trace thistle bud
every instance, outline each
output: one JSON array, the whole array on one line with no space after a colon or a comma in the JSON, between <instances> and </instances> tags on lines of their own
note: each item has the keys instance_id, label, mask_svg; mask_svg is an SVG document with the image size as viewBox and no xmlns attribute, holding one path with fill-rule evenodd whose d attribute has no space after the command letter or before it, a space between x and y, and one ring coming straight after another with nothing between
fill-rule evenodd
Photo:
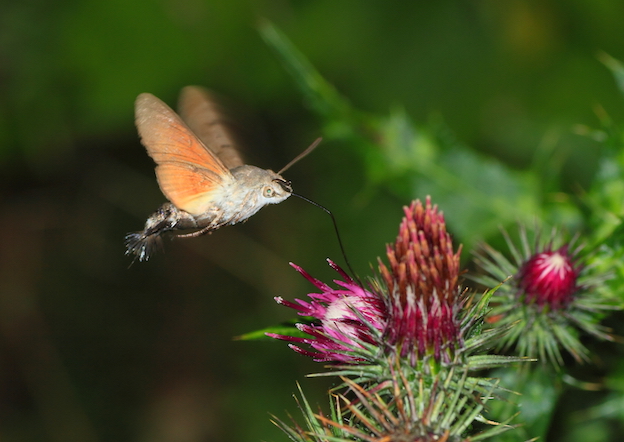
<instances>
[{"instance_id":1,"label":"thistle bud","mask_svg":"<svg viewBox=\"0 0 624 442\"><path fill-rule=\"evenodd\" d=\"M572 300L573 296L578 289L577 282L579 271L576 267L573 258L568 252L567 244L555 251L545 250L530 257L521 268L517 276L519 285L525 303L549 307L554 310L566 307Z\"/></svg>"}]
</instances>

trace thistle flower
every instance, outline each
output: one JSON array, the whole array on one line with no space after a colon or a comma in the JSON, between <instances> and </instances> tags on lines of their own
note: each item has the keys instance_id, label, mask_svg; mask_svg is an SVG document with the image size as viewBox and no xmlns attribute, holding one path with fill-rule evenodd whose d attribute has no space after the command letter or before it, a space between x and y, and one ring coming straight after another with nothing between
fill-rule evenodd
<instances>
[{"instance_id":1,"label":"thistle flower","mask_svg":"<svg viewBox=\"0 0 624 442\"><path fill-rule=\"evenodd\" d=\"M413 366L418 361L429 357L447 364L454 360L456 351L462 346L461 326L458 311L462 303L458 281L460 273L459 265L461 246L454 252L451 237L447 232L443 214L427 198L425 206L418 199L409 207L404 208L405 216L400 224L398 236L394 244L387 246L388 267L379 259L379 269L387 290L388 324L384 334L389 345L395 347L402 357L408 357Z\"/></svg>"},{"instance_id":2,"label":"thistle flower","mask_svg":"<svg viewBox=\"0 0 624 442\"><path fill-rule=\"evenodd\" d=\"M328 259L329 265L340 274L343 280L333 280L341 288L336 289L313 277L300 267L293 263L289 264L322 292L308 294L311 301L296 299L294 303L285 300L281 297L275 297L277 303L296 309L299 315L316 319L317 323L307 324L299 323L296 327L302 332L308 334L310 339L267 332L267 336L300 344L307 344L315 351L308 351L294 344L288 345L297 352L309 356L320 362L337 362L348 363L366 359L366 351L365 344L379 345L381 333L386 324L386 315L384 301L379 295L360 286L337 265Z\"/></svg>"},{"instance_id":3,"label":"thistle flower","mask_svg":"<svg viewBox=\"0 0 624 442\"><path fill-rule=\"evenodd\" d=\"M579 258L580 248L574 248L574 241L564 244L555 231L546 242L536 236L534 244L530 245L526 230L520 229L521 248L516 247L506 232L503 233L514 261L508 260L503 254L486 245L477 257L477 262L487 274L472 279L491 288L511 276L509 280L499 288L492 298L493 308L487 321L497 326L510 327L510 332L501 339L497 348L504 350L514 347L521 356L538 357L544 362L549 361L557 367L563 364L562 349L569 353L579 362L589 360L588 350L579 341L579 332L584 331L600 339L613 340L608 330L598 324L605 311L616 308L616 302L598 290L608 275L597 275Z\"/></svg>"},{"instance_id":4,"label":"thistle flower","mask_svg":"<svg viewBox=\"0 0 624 442\"><path fill-rule=\"evenodd\" d=\"M331 416L315 413L302 395L301 406L308 428L276 422L294 441L420 441L449 441L482 440L511 428L483 418L484 406L498 387L496 380L470 377L472 371L516 362L520 359L475 353L500 337L500 329L483 333L478 326L484 314L491 291L479 299L461 291L459 284L461 246L455 251L442 214L428 197L424 205L418 200L406 207L396 241L387 247L387 265L379 260L380 279L371 281L367 288L350 277L332 261L327 261L342 278L334 281L338 289L312 277L298 266L290 264L321 292L308 294L309 300L296 299L294 303L277 296L277 302L297 310L300 315L312 319L312 324L297 324L297 329L308 337L265 333L274 338L290 341L293 349L316 360L335 363L333 374L341 376L343 384L335 388ZM475 421L491 425L482 433L476 434ZM312 350L301 348L300 344L307 344Z\"/></svg>"}]
</instances>

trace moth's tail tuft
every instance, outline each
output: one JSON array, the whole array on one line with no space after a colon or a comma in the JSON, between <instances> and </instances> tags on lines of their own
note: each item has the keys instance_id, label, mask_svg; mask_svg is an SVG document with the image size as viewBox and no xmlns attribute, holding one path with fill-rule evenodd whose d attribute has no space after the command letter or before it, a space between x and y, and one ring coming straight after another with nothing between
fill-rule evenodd
<instances>
[{"instance_id":1,"label":"moth's tail tuft","mask_svg":"<svg viewBox=\"0 0 624 442\"><path fill-rule=\"evenodd\" d=\"M154 252L162 248L162 235L169 231L177 229L183 212L179 210L170 203L164 203L161 207L148 218L143 231L127 234L125 238L126 251L125 255L135 255L135 260L143 261L147 261ZM192 216L187 214L188 217Z\"/></svg>"},{"instance_id":2,"label":"moth's tail tuft","mask_svg":"<svg viewBox=\"0 0 624 442\"><path fill-rule=\"evenodd\" d=\"M145 234L145 232L128 233L125 238L126 251L125 255L135 255L135 259L138 259L140 262L147 261L153 253L153 252L162 248L162 239L159 234Z\"/></svg>"}]
</instances>

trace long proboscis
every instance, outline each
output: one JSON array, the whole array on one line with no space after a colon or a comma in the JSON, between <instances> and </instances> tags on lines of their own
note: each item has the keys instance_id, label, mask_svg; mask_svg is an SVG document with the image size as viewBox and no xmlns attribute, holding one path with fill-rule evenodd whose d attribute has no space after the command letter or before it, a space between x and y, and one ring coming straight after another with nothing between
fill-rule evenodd
<instances>
[{"instance_id":1,"label":"long proboscis","mask_svg":"<svg viewBox=\"0 0 624 442\"><path fill-rule=\"evenodd\" d=\"M306 149L297 156L285 166L278 172L278 175L280 175L287 170L296 163L302 159L310 153L319 145L322 140L322 137L319 137Z\"/></svg>"},{"instance_id":2,"label":"long proboscis","mask_svg":"<svg viewBox=\"0 0 624 442\"><path fill-rule=\"evenodd\" d=\"M339 231L336 220L333 214L330 210L319 204L301 195L295 193L291 193L292 196L295 196L321 209L327 213L331 218L337 238L341 252L347 266L354 278L359 282L360 286L362 286L361 282L354 271L347 257L345 250Z\"/></svg>"}]
</instances>

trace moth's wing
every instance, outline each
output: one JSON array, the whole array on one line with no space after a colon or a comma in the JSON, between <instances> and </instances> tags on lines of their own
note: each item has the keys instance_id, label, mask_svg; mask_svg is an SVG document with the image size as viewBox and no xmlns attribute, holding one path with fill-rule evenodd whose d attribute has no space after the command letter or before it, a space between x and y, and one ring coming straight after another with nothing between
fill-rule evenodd
<instances>
[{"instance_id":1,"label":"moth's wing","mask_svg":"<svg viewBox=\"0 0 624 442\"><path fill-rule=\"evenodd\" d=\"M179 208L193 215L199 215L206 212L213 204L215 200L223 198L224 180L215 179L215 175L211 172L204 169L198 168L188 163L172 162L166 162L157 166L156 171L157 178L161 189L169 201Z\"/></svg>"},{"instance_id":2,"label":"moth's wing","mask_svg":"<svg viewBox=\"0 0 624 442\"><path fill-rule=\"evenodd\" d=\"M210 203L223 187L234 179L228 169L214 153L208 149L171 108L151 94L145 93L138 96L135 103L135 115L136 123L141 140L147 151L157 164L156 173L159 185L164 195L177 207L194 215L198 215L204 212Z\"/></svg>"},{"instance_id":3,"label":"moth's wing","mask_svg":"<svg viewBox=\"0 0 624 442\"><path fill-rule=\"evenodd\" d=\"M178 111L182 119L210 150L215 153L229 170L244 164L231 128L234 124L228 117L216 98L211 92L204 88L196 86L187 86L181 90L178 105Z\"/></svg>"}]
</instances>

